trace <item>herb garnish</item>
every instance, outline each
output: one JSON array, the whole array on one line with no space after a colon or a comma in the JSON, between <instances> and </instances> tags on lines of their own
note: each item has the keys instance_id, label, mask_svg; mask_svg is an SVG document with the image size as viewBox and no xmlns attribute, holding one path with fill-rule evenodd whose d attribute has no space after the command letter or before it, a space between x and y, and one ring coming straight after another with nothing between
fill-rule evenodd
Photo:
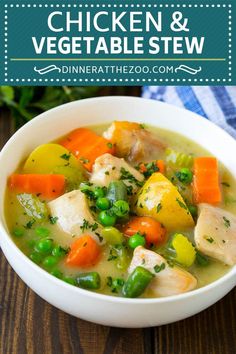
<instances>
[{"instance_id":1,"label":"herb garnish","mask_svg":"<svg viewBox=\"0 0 236 354\"><path fill-rule=\"evenodd\" d=\"M112 293L118 293L120 289L121 289L125 282L123 279L119 278L114 279L110 276L108 276L107 279L107 287L108 285L111 289Z\"/></svg>"},{"instance_id":2,"label":"herb garnish","mask_svg":"<svg viewBox=\"0 0 236 354\"><path fill-rule=\"evenodd\" d=\"M176 200L180 207L186 210L186 212L187 210L189 214L189 211L186 205L180 200L178 199L180 198L176 198Z\"/></svg>"},{"instance_id":3,"label":"herb garnish","mask_svg":"<svg viewBox=\"0 0 236 354\"><path fill-rule=\"evenodd\" d=\"M35 220L31 220L28 222L27 223L24 227L24 228L29 229L31 229L34 224L36 221Z\"/></svg>"},{"instance_id":4,"label":"herb garnish","mask_svg":"<svg viewBox=\"0 0 236 354\"><path fill-rule=\"evenodd\" d=\"M71 156L70 154L66 154L66 153L62 155L59 157L65 160L68 161L69 161L69 160Z\"/></svg>"},{"instance_id":5,"label":"herb garnish","mask_svg":"<svg viewBox=\"0 0 236 354\"><path fill-rule=\"evenodd\" d=\"M139 187L143 186L143 182L139 181L128 171L123 167L121 167L120 172L121 173L120 180L126 180L130 183L133 184L131 183L137 184L135 185Z\"/></svg>"},{"instance_id":6,"label":"herb garnish","mask_svg":"<svg viewBox=\"0 0 236 354\"><path fill-rule=\"evenodd\" d=\"M166 265L164 262L159 265L155 265L154 268L155 273L158 273L165 269Z\"/></svg>"},{"instance_id":7,"label":"herb garnish","mask_svg":"<svg viewBox=\"0 0 236 354\"><path fill-rule=\"evenodd\" d=\"M221 186L222 185L226 187L230 187L230 184L227 182L221 182Z\"/></svg>"},{"instance_id":8,"label":"herb garnish","mask_svg":"<svg viewBox=\"0 0 236 354\"><path fill-rule=\"evenodd\" d=\"M112 149L113 145L111 142L108 142L107 145L108 148L111 149Z\"/></svg>"},{"instance_id":9,"label":"herb garnish","mask_svg":"<svg viewBox=\"0 0 236 354\"><path fill-rule=\"evenodd\" d=\"M80 161L85 164L89 163L90 161L90 160L83 157L80 157Z\"/></svg>"},{"instance_id":10,"label":"herb garnish","mask_svg":"<svg viewBox=\"0 0 236 354\"><path fill-rule=\"evenodd\" d=\"M162 204L160 203L157 205L156 212L159 213L162 208Z\"/></svg>"},{"instance_id":11,"label":"herb garnish","mask_svg":"<svg viewBox=\"0 0 236 354\"><path fill-rule=\"evenodd\" d=\"M82 231L83 232L87 229L91 229L93 231L97 230L98 226L99 225L95 222L94 224L89 223L89 221L85 219L83 219L83 223L80 227L80 228Z\"/></svg>"},{"instance_id":12,"label":"herb garnish","mask_svg":"<svg viewBox=\"0 0 236 354\"><path fill-rule=\"evenodd\" d=\"M58 217L54 216L56 217L49 216L49 220L50 224L52 224L53 225L57 223L58 219Z\"/></svg>"},{"instance_id":13,"label":"herb garnish","mask_svg":"<svg viewBox=\"0 0 236 354\"><path fill-rule=\"evenodd\" d=\"M209 243L213 243L214 241L215 240L211 237L206 237L206 239Z\"/></svg>"},{"instance_id":14,"label":"herb garnish","mask_svg":"<svg viewBox=\"0 0 236 354\"><path fill-rule=\"evenodd\" d=\"M224 224L226 228L229 228L231 225L230 220L228 219L224 216L223 215Z\"/></svg>"}]
</instances>

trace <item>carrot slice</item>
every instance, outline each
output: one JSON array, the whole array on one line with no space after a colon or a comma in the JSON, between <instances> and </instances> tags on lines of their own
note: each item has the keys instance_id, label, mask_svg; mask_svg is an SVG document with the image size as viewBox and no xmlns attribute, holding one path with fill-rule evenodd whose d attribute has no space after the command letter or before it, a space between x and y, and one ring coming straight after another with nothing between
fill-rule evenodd
<instances>
[{"instance_id":1,"label":"carrot slice","mask_svg":"<svg viewBox=\"0 0 236 354\"><path fill-rule=\"evenodd\" d=\"M92 266L96 264L99 258L101 251L99 246L96 242L92 237L88 235L84 235L78 239L71 245L71 249L67 257L66 262L67 264L71 266L86 267Z\"/></svg>"},{"instance_id":2,"label":"carrot slice","mask_svg":"<svg viewBox=\"0 0 236 354\"><path fill-rule=\"evenodd\" d=\"M52 174L47 175L39 174L12 174L9 179L9 185L10 189L14 190L19 193L39 194L43 197L49 199L56 198L63 194L65 190L65 183L66 183L64 175Z\"/></svg>"},{"instance_id":3,"label":"carrot slice","mask_svg":"<svg viewBox=\"0 0 236 354\"><path fill-rule=\"evenodd\" d=\"M123 227L123 231L126 236L131 236L138 232L141 234L145 236L146 241L148 245L152 244L157 245L161 244L166 241L166 230L162 224L154 219L150 217L144 216L140 217L134 217Z\"/></svg>"},{"instance_id":4,"label":"carrot slice","mask_svg":"<svg viewBox=\"0 0 236 354\"><path fill-rule=\"evenodd\" d=\"M99 136L91 130L86 128L79 128L71 133L63 140L59 143L62 145L74 154L80 161L88 171L91 171L96 158L106 153L114 154L114 145L110 141L106 139L101 136Z\"/></svg>"},{"instance_id":5,"label":"carrot slice","mask_svg":"<svg viewBox=\"0 0 236 354\"><path fill-rule=\"evenodd\" d=\"M221 196L221 192L219 180L219 175L217 159L213 157L200 157L194 159L194 171L193 188L194 200L196 204L203 203L216 204L220 202L222 197Z\"/></svg>"}]
</instances>

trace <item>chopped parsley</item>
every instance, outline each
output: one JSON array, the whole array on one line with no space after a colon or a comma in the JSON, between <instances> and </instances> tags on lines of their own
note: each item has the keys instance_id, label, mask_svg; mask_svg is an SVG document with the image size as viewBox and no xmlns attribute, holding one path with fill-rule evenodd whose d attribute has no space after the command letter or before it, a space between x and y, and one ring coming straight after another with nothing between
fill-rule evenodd
<instances>
[{"instance_id":1,"label":"chopped parsley","mask_svg":"<svg viewBox=\"0 0 236 354\"><path fill-rule=\"evenodd\" d=\"M212 243L214 242L214 239L212 237L208 237L207 235L206 240L207 242Z\"/></svg>"},{"instance_id":2,"label":"chopped parsley","mask_svg":"<svg viewBox=\"0 0 236 354\"><path fill-rule=\"evenodd\" d=\"M90 160L83 157L81 157L80 160L83 164L86 164L90 162Z\"/></svg>"},{"instance_id":3,"label":"chopped parsley","mask_svg":"<svg viewBox=\"0 0 236 354\"><path fill-rule=\"evenodd\" d=\"M155 265L153 269L154 269L155 273L158 273L165 269L166 266L164 262L159 265Z\"/></svg>"},{"instance_id":4,"label":"chopped parsley","mask_svg":"<svg viewBox=\"0 0 236 354\"><path fill-rule=\"evenodd\" d=\"M57 223L58 219L58 218L56 215L55 217L49 216L49 220L50 224L52 224L53 225Z\"/></svg>"},{"instance_id":5,"label":"chopped parsley","mask_svg":"<svg viewBox=\"0 0 236 354\"><path fill-rule=\"evenodd\" d=\"M131 184L130 186L126 186L127 192L127 194L128 196L132 196L133 194L133 187Z\"/></svg>"},{"instance_id":6,"label":"chopped parsley","mask_svg":"<svg viewBox=\"0 0 236 354\"><path fill-rule=\"evenodd\" d=\"M31 229L34 224L36 221L35 220L31 220L28 222L27 223L24 227L26 229Z\"/></svg>"},{"instance_id":7,"label":"chopped parsley","mask_svg":"<svg viewBox=\"0 0 236 354\"><path fill-rule=\"evenodd\" d=\"M108 276L107 279L107 287L108 285L111 289L111 292L114 293L118 293L121 289L123 286L125 282L123 279L119 278L114 279L110 276Z\"/></svg>"},{"instance_id":8,"label":"chopped parsley","mask_svg":"<svg viewBox=\"0 0 236 354\"><path fill-rule=\"evenodd\" d=\"M110 175L110 172L109 171L105 171L105 175Z\"/></svg>"},{"instance_id":9,"label":"chopped parsley","mask_svg":"<svg viewBox=\"0 0 236 354\"><path fill-rule=\"evenodd\" d=\"M156 212L159 213L162 208L162 204L160 203L157 205Z\"/></svg>"},{"instance_id":10,"label":"chopped parsley","mask_svg":"<svg viewBox=\"0 0 236 354\"><path fill-rule=\"evenodd\" d=\"M87 229L91 229L93 231L97 230L98 226L99 225L95 222L94 224L90 224L88 220L84 219L83 218L83 223L80 227L80 228L82 231L83 232Z\"/></svg>"},{"instance_id":11,"label":"chopped parsley","mask_svg":"<svg viewBox=\"0 0 236 354\"><path fill-rule=\"evenodd\" d=\"M69 160L71 156L70 154L66 154L66 153L62 155L59 157L65 160L68 161L69 161Z\"/></svg>"},{"instance_id":12,"label":"chopped parsley","mask_svg":"<svg viewBox=\"0 0 236 354\"><path fill-rule=\"evenodd\" d=\"M221 184L226 187L230 187L230 184L227 182L222 182Z\"/></svg>"},{"instance_id":13,"label":"chopped parsley","mask_svg":"<svg viewBox=\"0 0 236 354\"><path fill-rule=\"evenodd\" d=\"M111 142L108 142L107 145L108 148L111 149L112 149L113 145Z\"/></svg>"},{"instance_id":14,"label":"chopped parsley","mask_svg":"<svg viewBox=\"0 0 236 354\"><path fill-rule=\"evenodd\" d=\"M141 122L140 127L141 129L145 129L145 125L142 123Z\"/></svg>"},{"instance_id":15,"label":"chopped parsley","mask_svg":"<svg viewBox=\"0 0 236 354\"><path fill-rule=\"evenodd\" d=\"M228 219L224 216L223 215L224 224L226 228L229 228L231 225L230 220Z\"/></svg>"},{"instance_id":16,"label":"chopped parsley","mask_svg":"<svg viewBox=\"0 0 236 354\"><path fill-rule=\"evenodd\" d=\"M132 184L134 184L139 187L142 187L143 186L143 182L139 181L128 171L123 167L121 167L120 171L121 177L120 175L120 180L125 180Z\"/></svg>"},{"instance_id":17,"label":"chopped parsley","mask_svg":"<svg viewBox=\"0 0 236 354\"><path fill-rule=\"evenodd\" d=\"M178 198L176 198L176 200L180 207L186 210L186 212L187 210L189 214L189 211L186 205Z\"/></svg>"}]
</instances>

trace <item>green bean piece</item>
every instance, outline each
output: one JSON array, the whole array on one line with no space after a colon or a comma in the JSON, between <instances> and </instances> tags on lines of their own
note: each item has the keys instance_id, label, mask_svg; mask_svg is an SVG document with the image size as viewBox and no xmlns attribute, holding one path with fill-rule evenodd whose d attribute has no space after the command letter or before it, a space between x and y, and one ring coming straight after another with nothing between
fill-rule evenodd
<instances>
[{"instance_id":1,"label":"green bean piece","mask_svg":"<svg viewBox=\"0 0 236 354\"><path fill-rule=\"evenodd\" d=\"M101 284L101 280L100 275L96 272L89 272L87 273L81 273L77 278L77 282L78 286L85 289L89 289L94 290L99 289Z\"/></svg>"},{"instance_id":2,"label":"green bean piece","mask_svg":"<svg viewBox=\"0 0 236 354\"><path fill-rule=\"evenodd\" d=\"M113 204L117 201L120 200L127 201L127 188L123 181L112 181L109 185L106 197L110 200L111 204Z\"/></svg>"},{"instance_id":3,"label":"green bean piece","mask_svg":"<svg viewBox=\"0 0 236 354\"><path fill-rule=\"evenodd\" d=\"M63 277L62 280L67 283L71 285L75 285L74 286L76 285L76 280L74 278L70 277Z\"/></svg>"},{"instance_id":4,"label":"green bean piece","mask_svg":"<svg viewBox=\"0 0 236 354\"><path fill-rule=\"evenodd\" d=\"M151 272L144 268L140 266L139 266L135 268L135 269L129 276L126 282L123 287L122 292L124 297L130 298L134 298L138 297L143 294L143 293L147 287L150 283L154 276Z\"/></svg>"},{"instance_id":5,"label":"green bean piece","mask_svg":"<svg viewBox=\"0 0 236 354\"><path fill-rule=\"evenodd\" d=\"M108 243L112 245L116 245L120 244L124 241L124 237L122 233L117 229L114 227L110 226L102 229L101 234L101 235L107 242Z\"/></svg>"}]
</instances>

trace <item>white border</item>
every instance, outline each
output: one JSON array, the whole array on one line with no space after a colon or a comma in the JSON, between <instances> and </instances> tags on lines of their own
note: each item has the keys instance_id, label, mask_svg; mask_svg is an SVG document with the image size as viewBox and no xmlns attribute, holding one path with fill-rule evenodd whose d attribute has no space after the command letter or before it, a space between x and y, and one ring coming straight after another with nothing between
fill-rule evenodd
<instances>
[{"instance_id":1,"label":"white border","mask_svg":"<svg viewBox=\"0 0 236 354\"><path fill-rule=\"evenodd\" d=\"M41 83L56 82L56 83L65 82L95 83L102 82L102 83L109 82L124 82L151 83L168 82L197 83L222 82L232 82L232 68L232 15L231 4L28 4L5 4L4 15L4 79L5 83L32 83ZM40 78L36 79L27 78L29 79L9 78L8 64L9 60L8 53L8 8L19 8L61 8L59 7L66 8L95 8L104 7L123 8L133 7L140 8L175 8L173 7L181 8L228 8L228 79L213 78L211 79L193 79L189 78L177 79L144 79L114 79L110 78L104 79L62 79L44 79Z\"/></svg>"}]
</instances>

